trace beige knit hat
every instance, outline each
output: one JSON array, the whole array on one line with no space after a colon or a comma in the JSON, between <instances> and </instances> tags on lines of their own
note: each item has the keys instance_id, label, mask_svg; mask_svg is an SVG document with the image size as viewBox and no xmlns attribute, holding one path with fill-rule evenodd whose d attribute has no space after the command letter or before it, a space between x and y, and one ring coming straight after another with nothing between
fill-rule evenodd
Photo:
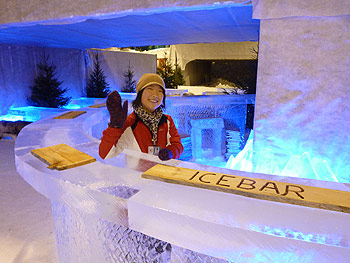
<instances>
[{"instance_id":1,"label":"beige knit hat","mask_svg":"<svg viewBox=\"0 0 350 263\"><path fill-rule=\"evenodd\" d=\"M165 90L165 85L163 80L158 74L152 73L146 73L142 75L138 82L136 86L136 92L138 93L149 85L156 84L160 86Z\"/></svg>"}]
</instances>

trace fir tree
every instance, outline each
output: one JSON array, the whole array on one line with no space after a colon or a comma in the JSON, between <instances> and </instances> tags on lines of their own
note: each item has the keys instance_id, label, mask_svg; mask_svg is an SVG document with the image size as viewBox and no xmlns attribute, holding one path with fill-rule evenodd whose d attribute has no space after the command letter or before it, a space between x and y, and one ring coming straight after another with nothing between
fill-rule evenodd
<instances>
[{"instance_id":1,"label":"fir tree","mask_svg":"<svg viewBox=\"0 0 350 263\"><path fill-rule=\"evenodd\" d=\"M160 65L157 68L157 73L163 78L165 85L166 88L174 88L174 71L172 67L171 63L169 59L165 59L165 61L161 61Z\"/></svg>"},{"instance_id":2,"label":"fir tree","mask_svg":"<svg viewBox=\"0 0 350 263\"><path fill-rule=\"evenodd\" d=\"M173 89L177 89L178 85L183 85L185 82L180 68L177 63L177 59L176 57L175 70L170 60L171 59L165 58L165 60L160 62L159 66L157 68L157 73L163 78L165 85L166 88Z\"/></svg>"},{"instance_id":3,"label":"fir tree","mask_svg":"<svg viewBox=\"0 0 350 263\"><path fill-rule=\"evenodd\" d=\"M136 81L134 79L134 73L131 66L130 65L130 61L129 64L128 68L126 72L124 72L124 84L122 88L122 92L124 92L131 93L136 92Z\"/></svg>"},{"instance_id":4,"label":"fir tree","mask_svg":"<svg viewBox=\"0 0 350 263\"><path fill-rule=\"evenodd\" d=\"M109 86L109 85L106 80L106 76L101 68L100 61L98 55L96 53L93 72L90 74L87 87L86 89L87 95L87 97L98 98L106 98L110 91Z\"/></svg>"},{"instance_id":5,"label":"fir tree","mask_svg":"<svg viewBox=\"0 0 350 263\"><path fill-rule=\"evenodd\" d=\"M178 64L177 61L177 57L175 52L175 62L174 79L174 87L177 89L179 85L183 85L185 83L182 73L181 69Z\"/></svg>"},{"instance_id":6,"label":"fir tree","mask_svg":"<svg viewBox=\"0 0 350 263\"><path fill-rule=\"evenodd\" d=\"M39 69L39 75L35 78L33 86L30 86L31 92L31 96L26 99L29 105L37 106L42 107L47 107L56 108L64 106L68 104L71 98L69 97L64 97L63 94L68 90L61 87L62 82L58 80L55 76L56 75L55 71L56 67L48 62L50 56L45 56L43 61L37 64L37 68Z\"/></svg>"}]
</instances>

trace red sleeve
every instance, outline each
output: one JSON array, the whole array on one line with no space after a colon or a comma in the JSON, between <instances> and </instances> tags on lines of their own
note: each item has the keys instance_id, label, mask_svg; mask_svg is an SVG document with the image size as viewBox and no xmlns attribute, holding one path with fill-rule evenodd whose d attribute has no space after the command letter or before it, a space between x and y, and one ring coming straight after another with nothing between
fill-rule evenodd
<instances>
[{"instance_id":1,"label":"red sleeve","mask_svg":"<svg viewBox=\"0 0 350 263\"><path fill-rule=\"evenodd\" d=\"M108 127L107 129L103 131L103 135L99 146L99 154L102 159L106 159L105 158L108 154L110 151L112 147L116 145L123 132L123 129L117 128Z\"/></svg>"},{"instance_id":2,"label":"red sleeve","mask_svg":"<svg viewBox=\"0 0 350 263\"><path fill-rule=\"evenodd\" d=\"M99 154L102 159L105 159L108 154L112 148L112 147L117 145L119 139L127 127L129 127L135 120L135 116L134 114L130 114L127 118L123 128L115 128L109 127L103 131L103 135L99 146Z\"/></svg>"},{"instance_id":3,"label":"red sleeve","mask_svg":"<svg viewBox=\"0 0 350 263\"><path fill-rule=\"evenodd\" d=\"M167 115L168 119L170 123L169 134L170 132L170 145L166 146L168 147L165 147L172 151L173 155L173 158L176 159L180 158L181 155L184 149L183 145L182 145L180 136L178 133L177 129L171 116Z\"/></svg>"}]
</instances>

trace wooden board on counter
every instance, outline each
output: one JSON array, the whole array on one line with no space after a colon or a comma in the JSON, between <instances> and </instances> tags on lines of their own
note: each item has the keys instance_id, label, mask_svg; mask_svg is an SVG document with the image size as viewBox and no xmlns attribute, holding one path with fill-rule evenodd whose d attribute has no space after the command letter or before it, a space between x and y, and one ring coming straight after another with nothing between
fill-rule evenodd
<instances>
[{"instance_id":1,"label":"wooden board on counter","mask_svg":"<svg viewBox=\"0 0 350 263\"><path fill-rule=\"evenodd\" d=\"M70 111L68 112L67 112L54 118L55 119L72 119L77 117L87 112L85 111Z\"/></svg>"},{"instance_id":2,"label":"wooden board on counter","mask_svg":"<svg viewBox=\"0 0 350 263\"><path fill-rule=\"evenodd\" d=\"M32 150L31 151L32 154L49 165L48 168L52 169L63 170L79 166L90 163L96 161L96 159L87 154L84 153L72 147L65 144L59 144L53 146L45 147Z\"/></svg>"},{"instance_id":3,"label":"wooden board on counter","mask_svg":"<svg viewBox=\"0 0 350 263\"><path fill-rule=\"evenodd\" d=\"M107 106L106 105L106 103L99 103L101 104L97 104L89 106L91 108L99 108Z\"/></svg>"},{"instance_id":4,"label":"wooden board on counter","mask_svg":"<svg viewBox=\"0 0 350 263\"><path fill-rule=\"evenodd\" d=\"M165 182L202 188L235 194L249 197L304 206L324 209L347 213L350 213L350 192L336 190L309 186L276 181L272 181L264 179L252 178L226 174L176 167L157 164L142 174L143 178L158 180Z\"/></svg>"}]
</instances>

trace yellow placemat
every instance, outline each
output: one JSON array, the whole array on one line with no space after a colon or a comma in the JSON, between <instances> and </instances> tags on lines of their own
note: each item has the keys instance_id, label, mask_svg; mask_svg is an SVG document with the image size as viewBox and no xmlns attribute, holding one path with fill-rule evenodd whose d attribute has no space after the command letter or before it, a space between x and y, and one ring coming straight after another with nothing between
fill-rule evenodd
<instances>
[{"instance_id":1,"label":"yellow placemat","mask_svg":"<svg viewBox=\"0 0 350 263\"><path fill-rule=\"evenodd\" d=\"M101 104L97 104L89 106L91 108L99 108L107 106L106 105L106 103L99 103Z\"/></svg>"},{"instance_id":2,"label":"yellow placemat","mask_svg":"<svg viewBox=\"0 0 350 263\"><path fill-rule=\"evenodd\" d=\"M143 178L153 179L175 184L179 184L219 191L231 193L259 199L293 204L330 210L347 213L350 213L350 192L336 190L309 186L270 180L238 176L191 169L157 164L142 174Z\"/></svg>"},{"instance_id":3,"label":"yellow placemat","mask_svg":"<svg viewBox=\"0 0 350 263\"><path fill-rule=\"evenodd\" d=\"M32 150L31 153L35 156L49 165L48 168L52 169L63 170L79 166L90 163L96 161L96 159L87 154L84 153L72 147L65 144L59 144L53 146L45 147Z\"/></svg>"},{"instance_id":4,"label":"yellow placemat","mask_svg":"<svg viewBox=\"0 0 350 263\"><path fill-rule=\"evenodd\" d=\"M68 112L67 112L54 118L55 119L72 119L77 117L87 112L85 111L70 111Z\"/></svg>"}]
</instances>

